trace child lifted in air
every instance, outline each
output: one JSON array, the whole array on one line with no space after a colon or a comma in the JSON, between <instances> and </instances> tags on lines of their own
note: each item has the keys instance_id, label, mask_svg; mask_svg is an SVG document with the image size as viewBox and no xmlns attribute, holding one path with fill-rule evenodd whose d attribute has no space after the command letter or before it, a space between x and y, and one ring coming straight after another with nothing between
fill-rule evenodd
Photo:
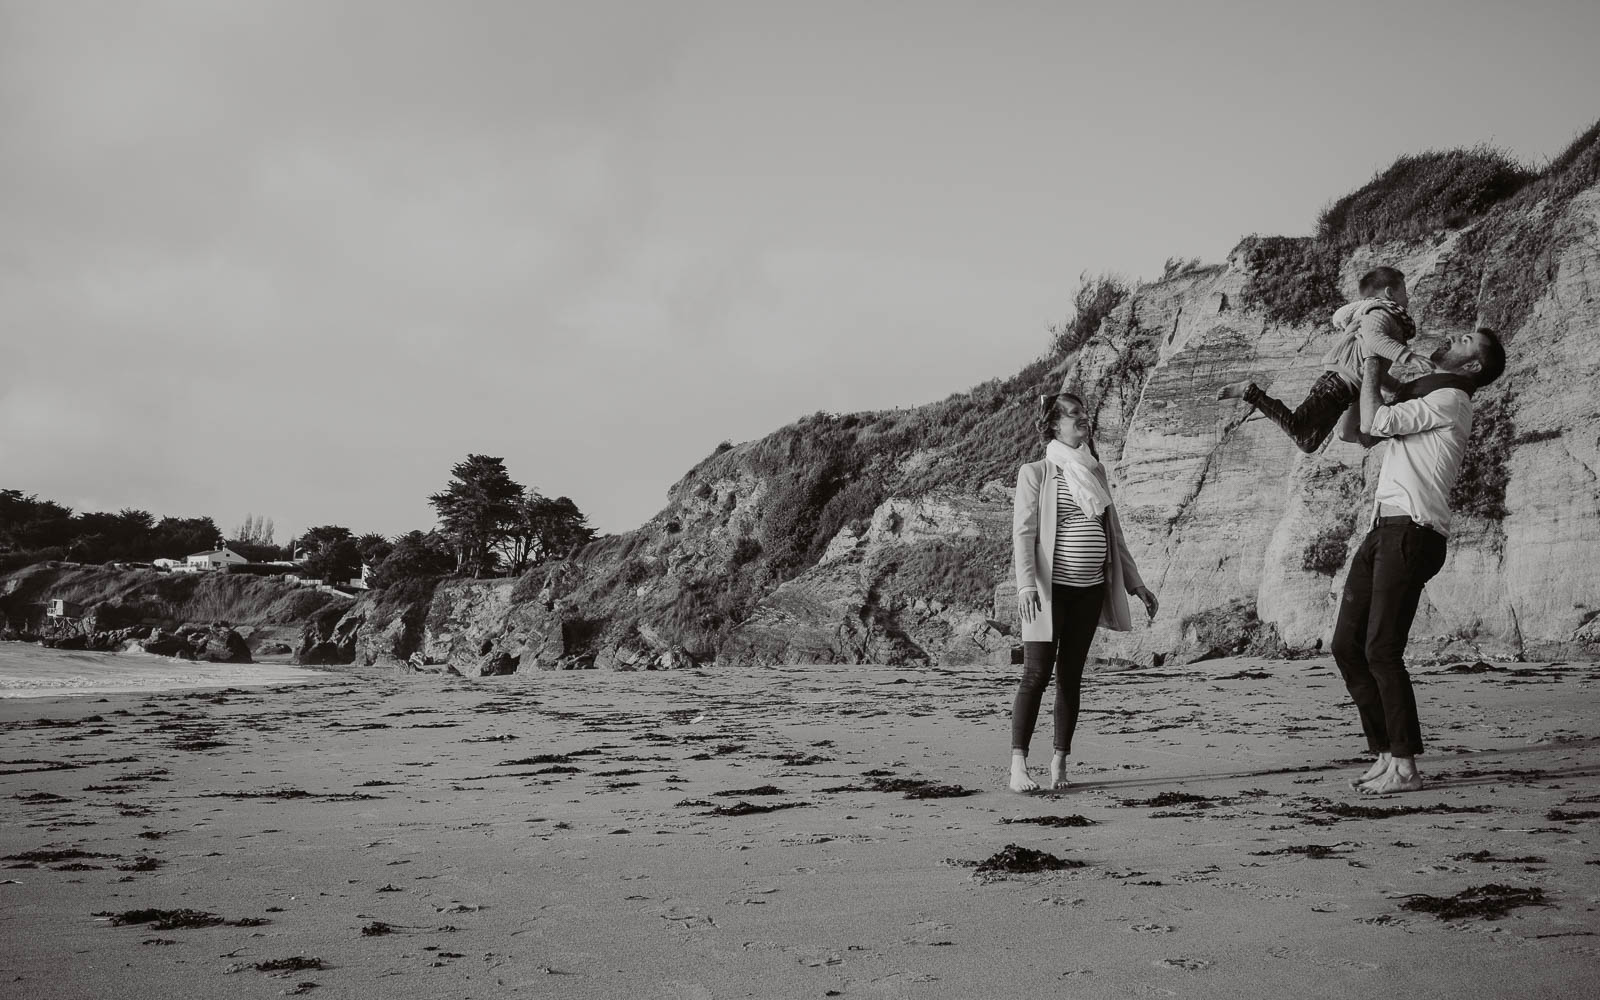
<instances>
[{"instance_id":1,"label":"child lifted in air","mask_svg":"<svg viewBox=\"0 0 1600 1000\"><path fill-rule=\"evenodd\" d=\"M1300 406L1293 411L1249 381L1226 384L1217 395L1219 399L1244 399L1281 427L1303 452L1311 453L1320 446L1347 411L1359 405L1363 361L1374 356L1393 363L1414 363L1433 371L1432 363L1406 346L1416 333L1415 324L1407 312L1408 294L1404 274L1397 269L1383 265L1363 276L1358 287L1363 298L1340 308L1331 319L1340 332L1337 342L1323 358L1325 371L1312 386Z\"/></svg>"}]
</instances>

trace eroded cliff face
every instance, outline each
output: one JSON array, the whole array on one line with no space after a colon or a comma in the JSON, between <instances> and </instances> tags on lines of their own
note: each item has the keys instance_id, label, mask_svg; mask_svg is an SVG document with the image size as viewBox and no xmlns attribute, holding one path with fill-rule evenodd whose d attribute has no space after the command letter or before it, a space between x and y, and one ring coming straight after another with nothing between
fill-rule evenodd
<instances>
[{"instance_id":1,"label":"eroded cliff face","mask_svg":"<svg viewBox=\"0 0 1600 1000\"><path fill-rule=\"evenodd\" d=\"M758 460L779 436L721 451L673 486L666 509L637 531L598 542L577 559L520 581L445 582L407 629L363 602L339 625L362 659L456 666L466 673L563 667L639 668L805 662L1007 663L1016 642L1014 590L1010 582L1010 477L951 488L941 464L984 469L972 454L993 439L1010 468L1041 453L1029 434L1034 386L1072 379L1097 411L1097 439L1134 556L1163 605L1159 617L1124 634L1100 633L1094 653L1146 663L1240 649L1282 653L1326 648L1349 555L1363 536L1381 452L1335 441L1305 456L1268 420L1215 397L1222 383L1250 377L1278 398L1297 404L1318 374L1332 333L1325 315L1285 324L1247 307L1252 239L1226 261L1141 287L1076 352L923 410L878 416L850 442L858 457L808 489L872 497L871 517L847 520L808 566L775 572L773 524L789 524L793 490ZM1502 381L1475 397L1477 457L1490 498L1475 497L1456 518L1446 565L1427 589L1413 634L1414 652L1478 650L1487 655L1594 655L1600 623L1600 191L1591 188L1549 211L1542 290L1516 328L1504 328L1510 363ZM1526 248L1475 245L1476 269L1463 278L1471 227L1410 242L1361 247L1341 258L1340 287L1353 291L1359 273L1386 262L1407 272L1423 339L1469 330L1481 321L1459 305L1463 281L1477 281L1477 303L1496 301L1484 252L1527 255ZM932 443L905 429L919 416L961 429Z\"/></svg>"}]
</instances>

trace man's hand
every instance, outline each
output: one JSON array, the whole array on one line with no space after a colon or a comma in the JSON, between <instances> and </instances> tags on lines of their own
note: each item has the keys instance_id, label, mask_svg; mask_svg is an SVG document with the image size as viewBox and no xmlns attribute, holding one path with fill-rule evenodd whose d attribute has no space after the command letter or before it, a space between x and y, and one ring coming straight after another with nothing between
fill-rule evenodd
<instances>
[{"instance_id":1,"label":"man's hand","mask_svg":"<svg viewBox=\"0 0 1600 1000\"><path fill-rule=\"evenodd\" d=\"M1038 590L1025 590L1018 593L1018 604L1019 614L1023 622L1031 625L1042 608L1042 602Z\"/></svg>"},{"instance_id":2,"label":"man's hand","mask_svg":"<svg viewBox=\"0 0 1600 1000\"><path fill-rule=\"evenodd\" d=\"M1159 603L1155 594L1147 587L1142 585L1134 589L1133 593L1144 603L1149 620L1153 620L1159 608Z\"/></svg>"}]
</instances>

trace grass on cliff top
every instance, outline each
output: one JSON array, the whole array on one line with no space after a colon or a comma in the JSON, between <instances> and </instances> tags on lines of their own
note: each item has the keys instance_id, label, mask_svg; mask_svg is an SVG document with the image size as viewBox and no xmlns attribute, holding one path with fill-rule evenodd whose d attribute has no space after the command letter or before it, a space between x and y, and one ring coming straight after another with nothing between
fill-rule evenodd
<instances>
[{"instance_id":1,"label":"grass on cliff top","mask_svg":"<svg viewBox=\"0 0 1600 1000\"><path fill-rule=\"evenodd\" d=\"M119 570L98 566L68 566L44 564L27 567L5 577L6 585L14 588L3 600L7 610L20 611L23 606L59 598L91 608L105 603L116 607L111 617L130 624L146 619L176 622L224 620L235 624L290 624L304 620L332 605L347 605L349 599L337 597L312 587L301 587L275 578L216 573L164 573L152 570Z\"/></svg>"},{"instance_id":2,"label":"grass on cliff top","mask_svg":"<svg viewBox=\"0 0 1600 1000\"><path fill-rule=\"evenodd\" d=\"M1317 241L1343 247L1421 237L1442 229L1461 228L1530 184L1538 175L1509 156L1505 151L1484 144L1468 149L1437 150L1404 155L1362 187L1330 204L1321 214L1317 223Z\"/></svg>"}]
</instances>

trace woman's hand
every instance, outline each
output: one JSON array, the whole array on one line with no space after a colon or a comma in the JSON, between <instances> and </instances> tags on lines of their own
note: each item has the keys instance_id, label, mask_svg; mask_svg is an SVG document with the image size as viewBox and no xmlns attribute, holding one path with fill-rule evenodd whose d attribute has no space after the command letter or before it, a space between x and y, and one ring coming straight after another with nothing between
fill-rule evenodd
<instances>
[{"instance_id":1,"label":"woman's hand","mask_svg":"<svg viewBox=\"0 0 1600 1000\"><path fill-rule=\"evenodd\" d=\"M1159 608L1159 603L1156 596L1148 587L1142 585L1134 589L1133 593L1142 601L1145 606L1149 619L1153 620Z\"/></svg>"},{"instance_id":2,"label":"woman's hand","mask_svg":"<svg viewBox=\"0 0 1600 1000\"><path fill-rule=\"evenodd\" d=\"M1042 602L1038 590L1026 590L1018 593L1018 603L1019 615L1024 623L1031 624L1042 609Z\"/></svg>"}]
</instances>

